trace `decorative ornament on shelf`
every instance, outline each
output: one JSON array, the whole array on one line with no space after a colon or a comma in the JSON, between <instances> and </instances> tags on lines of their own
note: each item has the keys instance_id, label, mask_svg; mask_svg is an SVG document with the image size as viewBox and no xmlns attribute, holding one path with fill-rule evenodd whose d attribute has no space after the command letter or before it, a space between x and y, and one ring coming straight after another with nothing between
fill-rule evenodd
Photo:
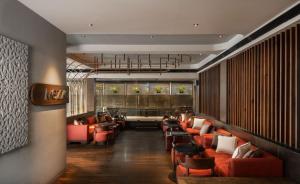
<instances>
[{"instance_id":1,"label":"decorative ornament on shelf","mask_svg":"<svg viewBox=\"0 0 300 184\"><path fill-rule=\"evenodd\" d=\"M114 87L111 87L111 91L115 94L119 93L118 92L118 88L116 86L112 86Z\"/></svg>"},{"instance_id":2,"label":"decorative ornament on shelf","mask_svg":"<svg viewBox=\"0 0 300 184\"><path fill-rule=\"evenodd\" d=\"M186 89L187 88L183 85L182 85L178 87L178 91L180 94L184 94Z\"/></svg>"},{"instance_id":3,"label":"decorative ornament on shelf","mask_svg":"<svg viewBox=\"0 0 300 184\"><path fill-rule=\"evenodd\" d=\"M156 86L155 89L156 93L160 94L162 91L162 87L160 86Z\"/></svg>"},{"instance_id":4,"label":"decorative ornament on shelf","mask_svg":"<svg viewBox=\"0 0 300 184\"><path fill-rule=\"evenodd\" d=\"M141 93L140 92L140 88L138 86L134 86L136 87L133 87L133 91L137 94Z\"/></svg>"}]
</instances>

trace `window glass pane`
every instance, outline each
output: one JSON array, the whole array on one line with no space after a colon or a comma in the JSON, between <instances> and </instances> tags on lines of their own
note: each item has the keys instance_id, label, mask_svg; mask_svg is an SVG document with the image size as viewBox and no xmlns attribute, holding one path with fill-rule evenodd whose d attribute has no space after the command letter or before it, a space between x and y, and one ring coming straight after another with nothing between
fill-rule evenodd
<instances>
[{"instance_id":1,"label":"window glass pane","mask_svg":"<svg viewBox=\"0 0 300 184\"><path fill-rule=\"evenodd\" d=\"M139 96L135 95L127 95L126 100L126 107L129 108L138 108L138 99L137 101L138 98L137 97Z\"/></svg>"},{"instance_id":2,"label":"window glass pane","mask_svg":"<svg viewBox=\"0 0 300 184\"><path fill-rule=\"evenodd\" d=\"M123 102L125 102L124 97L126 96L122 95L107 95L103 96L103 107L112 108L121 108L125 107L125 103Z\"/></svg>"},{"instance_id":3,"label":"window glass pane","mask_svg":"<svg viewBox=\"0 0 300 184\"><path fill-rule=\"evenodd\" d=\"M102 111L103 107L110 109L117 109L125 112L129 116L153 116L162 115L167 112L171 112L182 107L193 107L193 87L192 83L168 82L121 82L117 83L107 82L100 82L96 84L96 95L97 111Z\"/></svg>"},{"instance_id":4,"label":"window glass pane","mask_svg":"<svg viewBox=\"0 0 300 184\"><path fill-rule=\"evenodd\" d=\"M104 95L124 95L125 93L125 84L123 83L105 83L104 86Z\"/></svg>"},{"instance_id":5,"label":"window glass pane","mask_svg":"<svg viewBox=\"0 0 300 184\"><path fill-rule=\"evenodd\" d=\"M180 107L192 107L193 103L193 96L191 95L172 95L171 98L171 104L172 108L175 108L176 109Z\"/></svg>"},{"instance_id":6,"label":"window glass pane","mask_svg":"<svg viewBox=\"0 0 300 184\"><path fill-rule=\"evenodd\" d=\"M149 83L127 83L127 95L144 95L148 94L149 90Z\"/></svg>"},{"instance_id":7,"label":"window glass pane","mask_svg":"<svg viewBox=\"0 0 300 184\"><path fill-rule=\"evenodd\" d=\"M171 94L174 95L192 95L193 85L189 83L173 83L171 84L172 88Z\"/></svg>"},{"instance_id":8,"label":"window glass pane","mask_svg":"<svg viewBox=\"0 0 300 184\"><path fill-rule=\"evenodd\" d=\"M149 94L152 95L169 95L170 93L170 84L168 83L150 83L149 86Z\"/></svg>"}]
</instances>

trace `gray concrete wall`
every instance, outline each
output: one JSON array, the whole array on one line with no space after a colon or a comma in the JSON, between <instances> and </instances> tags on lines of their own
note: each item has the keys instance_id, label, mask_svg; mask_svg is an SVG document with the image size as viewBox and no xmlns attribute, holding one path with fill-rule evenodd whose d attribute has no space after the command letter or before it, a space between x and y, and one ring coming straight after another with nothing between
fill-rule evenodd
<instances>
[{"instance_id":1,"label":"gray concrete wall","mask_svg":"<svg viewBox=\"0 0 300 184\"><path fill-rule=\"evenodd\" d=\"M0 156L0 183L10 184L11 183L29 183L27 184L47 183L51 182L65 167L66 163L66 124L65 105L46 107L34 106L30 105L29 124L29 144L24 147ZM61 85L65 85L66 80L65 67L65 50L66 46L65 39L65 34L15 0L0 0L0 33L15 40L22 42L30 46L29 71L29 84L36 83L44 83Z\"/></svg>"}]
</instances>

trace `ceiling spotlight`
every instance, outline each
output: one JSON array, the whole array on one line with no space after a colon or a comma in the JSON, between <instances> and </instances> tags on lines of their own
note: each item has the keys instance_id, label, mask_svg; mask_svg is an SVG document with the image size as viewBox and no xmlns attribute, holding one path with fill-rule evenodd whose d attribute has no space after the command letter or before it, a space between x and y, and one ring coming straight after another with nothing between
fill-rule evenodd
<instances>
[{"instance_id":1,"label":"ceiling spotlight","mask_svg":"<svg viewBox=\"0 0 300 184\"><path fill-rule=\"evenodd\" d=\"M199 24L193 24L195 28L199 26Z\"/></svg>"},{"instance_id":2,"label":"ceiling spotlight","mask_svg":"<svg viewBox=\"0 0 300 184\"><path fill-rule=\"evenodd\" d=\"M89 27L93 27L94 26L91 22L91 24L89 24Z\"/></svg>"},{"instance_id":3,"label":"ceiling spotlight","mask_svg":"<svg viewBox=\"0 0 300 184\"><path fill-rule=\"evenodd\" d=\"M223 38L223 35L220 34L218 37L221 38Z\"/></svg>"},{"instance_id":4,"label":"ceiling spotlight","mask_svg":"<svg viewBox=\"0 0 300 184\"><path fill-rule=\"evenodd\" d=\"M202 56L204 54L201 53L198 55Z\"/></svg>"}]
</instances>

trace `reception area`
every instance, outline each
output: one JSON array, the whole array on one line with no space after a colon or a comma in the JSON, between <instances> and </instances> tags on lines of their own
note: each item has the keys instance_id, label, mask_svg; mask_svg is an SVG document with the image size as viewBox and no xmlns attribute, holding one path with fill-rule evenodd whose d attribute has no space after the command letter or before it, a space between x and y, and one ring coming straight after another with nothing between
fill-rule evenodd
<instances>
[{"instance_id":1,"label":"reception area","mask_svg":"<svg viewBox=\"0 0 300 184\"><path fill-rule=\"evenodd\" d=\"M84 183L131 184L139 183L148 184L212 184L216 183L231 184L300 184L300 97L300 2L296 0L254 0L250 1L230 0L207 0L191 1L169 0L162 1L130 0L105 1L101 0L82 1L78 0L1 0L0 5L0 80L0 184L80 184Z\"/></svg>"}]
</instances>

